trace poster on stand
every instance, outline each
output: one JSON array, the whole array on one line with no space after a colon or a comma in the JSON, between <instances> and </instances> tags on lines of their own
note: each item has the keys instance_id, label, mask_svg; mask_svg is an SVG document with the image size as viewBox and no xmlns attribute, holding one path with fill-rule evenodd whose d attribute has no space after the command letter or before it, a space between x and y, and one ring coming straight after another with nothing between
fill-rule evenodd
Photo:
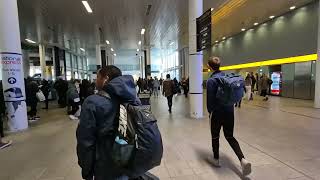
<instances>
[{"instance_id":1,"label":"poster on stand","mask_svg":"<svg viewBox=\"0 0 320 180\"><path fill-rule=\"evenodd\" d=\"M6 104L7 111L7 115L9 120L8 124L11 132L13 132L29 128L28 127L27 115L26 106L26 101L25 103L26 97L25 92L24 77L22 61L22 54L16 53L2 52L4 53L0 53L1 61L2 79L4 99Z\"/></svg>"}]
</instances>

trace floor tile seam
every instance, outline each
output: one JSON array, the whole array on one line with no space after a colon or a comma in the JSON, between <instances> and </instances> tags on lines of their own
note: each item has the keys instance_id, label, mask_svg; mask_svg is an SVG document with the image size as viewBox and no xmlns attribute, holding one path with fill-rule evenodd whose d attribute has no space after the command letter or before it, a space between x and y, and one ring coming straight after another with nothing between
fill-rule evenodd
<instances>
[{"instance_id":1,"label":"floor tile seam","mask_svg":"<svg viewBox=\"0 0 320 180\"><path fill-rule=\"evenodd\" d=\"M269 154L255 146L250 144L242 139L240 137L239 139L240 141L255 149L260 152L273 159L277 161L278 161L284 165L297 172L305 176L310 179L315 180L314 178L300 170L281 160ZM299 178L298 176L297 178Z\"/></svg>"}]
</instances>

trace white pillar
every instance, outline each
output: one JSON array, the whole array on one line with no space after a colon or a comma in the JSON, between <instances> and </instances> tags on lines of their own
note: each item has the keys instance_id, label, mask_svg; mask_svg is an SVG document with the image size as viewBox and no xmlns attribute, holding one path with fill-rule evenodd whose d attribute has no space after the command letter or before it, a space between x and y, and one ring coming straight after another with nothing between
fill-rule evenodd
<instances>
[{"instance_id":1,"label":"white pillar","mask_svg":"<svg viewBox=\"0 0 320 180\"><path fill-rule=\"evenodd\" d=\"M25 101L26 97L25 92L23 65L22 59L19 23L18 15L17 0L1 0L0 3L0 51L1 63L3 82L3 88L4 94L7 110L9 122L9 127L10 131L14 132L24 130L28 128L27 113L26 103Z\"/></svg>"},{"instance_id":2,"label":"white pillar","mask_svg":"<svg viewBox=\"0 0 320 180\"><path fill-rule=\"evenodd\" d=\"M40 61L41 71L41 75L42 79L47 79L46 67L45 52L45 46L43 44L39 44L39 53Z\"/></svg>"},{"instance_id":3,"label":"white pillar","mask_svg":"<svg viewBox=\"0 0 320 180\"><path fill-rule=\"evenodd\" d=\"M192 118L194 118L198 119L203 117L203 89L202 85L203 81L202 73L203 65L203 57L202 52L198 53L196 49L196 36L196 18L202 15L203 11L203 0L189 0L189 69L190 91L190 114Z\"/></svg>"}]
</instances>

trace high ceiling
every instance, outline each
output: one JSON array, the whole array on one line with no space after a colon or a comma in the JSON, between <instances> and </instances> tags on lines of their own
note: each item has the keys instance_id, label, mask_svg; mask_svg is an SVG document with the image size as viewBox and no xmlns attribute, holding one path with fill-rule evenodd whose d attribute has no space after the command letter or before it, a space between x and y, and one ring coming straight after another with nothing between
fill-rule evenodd
<instances>
[{"instance_id":1,"label":"high ceiling","mask_svg":"<svg viewBox=\"0 0 320 180\"><path fill-rule=\"evenodd\" d=\"M135 49L139 48L138 43L141 39L140 30L145 27L147 31L145 36L144 45L159 48L167 48L171 42L176 42L175 47L187 45L187 40L179 41L179 39L187 39L188 35L188 0L87 0L93 10L92 14L87 13L80 0L18 0L21 34L21 40L28 38L37 42L65 47L74 51L78 51L80 47L85 48L90 55L95 56L95 46L97 43L97 34L100 34L101 43L105 43L105 40L109 40L113 48L119 52L130 49ZM209 7L218 6L225 0L214 1L210 0L204 0L204 5ZM147 14L148 5L150 10Z\"/></svg>"},{"instance_id":2,"label":"high ceiling","mask_svg":"<svg viewBox=\"0 0 320 180\"><path fill-rule=\"evenodd\" d=\"M80 0L18 0L21 34L21 40L28 38L34 41L52 45L56 45L79 52L80 47L86 49L88 56L94 58L95 54L95 45L98 43L96 34L100 34L100 43L105 43L105 40L109 40L111 44L109 47L113 47L118 54L127 50L133 50L139 48L138 41L142 40L140 32L143 27L147 30L143 42L144 46L150 46L155 49L178 48L184 47L188 45L188 0L87 0L94 12L90 14L86 11ZM264 22L270 14L278 15L286 12L291 4L300 6L313 0L204 0L204 10L214 7L220 21L214 21L213 37L218 38L235 34L244 26L249 27L254 21ZM235 8L233 4L242 4Z\"/></svg>"}]
</instances>

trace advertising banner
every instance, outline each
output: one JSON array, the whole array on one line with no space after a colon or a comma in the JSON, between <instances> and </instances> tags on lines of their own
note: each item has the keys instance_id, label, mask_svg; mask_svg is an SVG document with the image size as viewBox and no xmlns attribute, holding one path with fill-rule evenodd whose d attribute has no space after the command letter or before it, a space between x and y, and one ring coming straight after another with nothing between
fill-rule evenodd
<instances>
[{"instance_id":1,"label":"advertising banner","mask_svg":"<svg viewBox=\"0 0 320 180\"><path fill-rule=\"evenodd\" d=\"M28 128L27 114L26 109L26 98L25 91L24 78L22 60L22 54L6 52L0 53L1 60L3 91L8 115L9 123L9 127L12 132Z\"/></svg>"}]
</instances>

